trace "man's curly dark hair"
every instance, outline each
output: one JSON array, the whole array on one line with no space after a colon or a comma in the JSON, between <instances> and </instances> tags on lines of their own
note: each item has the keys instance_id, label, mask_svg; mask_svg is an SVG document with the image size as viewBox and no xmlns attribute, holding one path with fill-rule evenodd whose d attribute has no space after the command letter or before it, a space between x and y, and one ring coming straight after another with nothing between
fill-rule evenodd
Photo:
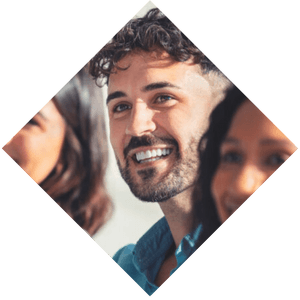
<instances>
[{"instance_id":1,"label":"man's curly dark hair","mask_svg":"<svg viewBox=\"0 0 300 300\"><path fill-rule=\"evenodd\" d=\"M143 17L130 20L113 38L110 42L106 44L90 62L89 70L91 75L96 79L98 85L101 86L108 83L110 74L114 73L116 69L122 69L116 64L129 53L135 50L142 50L148 52L159 49L167 52L175 61L182 62L192 59L195 64L199 64L203 73L207 73L211 71L220 72L217 68L191 41L157 8L153 8Z\"/></svg>"}]
</instances>

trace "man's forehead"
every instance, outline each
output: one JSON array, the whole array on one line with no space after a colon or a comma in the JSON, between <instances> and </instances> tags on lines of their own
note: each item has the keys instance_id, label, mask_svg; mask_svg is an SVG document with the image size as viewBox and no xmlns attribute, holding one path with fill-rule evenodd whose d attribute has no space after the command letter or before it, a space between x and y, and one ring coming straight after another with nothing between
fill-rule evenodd
<instances>
[{"instance_id":1,"label":"man's forehead","mask_svg":"<svg viewBox=\"0 0 300 300\"><path fill-rule=\"evenodd\" d=\"M124 95L128 95L139 90L142 91L149 91L145 87L149 85L164 82L170 83L169 87L172 85L185 91L186 91L190 88L192 83L195 87L198 85L199 93L203 93L202 88L209 88L211 93L211 98L215 104L216 104L223 100L227 89L231 84L229 80L220 72L211 71L207 73L202 72L200 64L195 64L192 59L185 62L181 62L175 61L167 52L147 52L139 50L128 54L120 61L121 63L120 67L124 68L124 70L118 70L113 74L110 77L108 84L108 98L111 99L111 94L115 94L116 92L120 92Z\"/></svg>"},{"instance_id":2,"label":"man's forehead","mask_svg":"<svg viewBox=\"0 0 300 300\"><path fill-rule=\"evenodd\" d=\"M109 82L108 87L108 95L107 102L113 98L117 95L119 96L117 98L137 92L146 93L164 88L187 90L190 81L196 82L190 76L186 75L186 70L182 70L182 73L177 70L169 72L169 70L164 71L160 68L161 69L156 69L142 70L140 74L138 70L135 75L133 71L131 74L124 72L124 76L122 76L122 71L118 74L114 75ZM201 82L199 82L200 87ZM111 95L114 94L114 97Z\"/></svg>"}]
</instances>

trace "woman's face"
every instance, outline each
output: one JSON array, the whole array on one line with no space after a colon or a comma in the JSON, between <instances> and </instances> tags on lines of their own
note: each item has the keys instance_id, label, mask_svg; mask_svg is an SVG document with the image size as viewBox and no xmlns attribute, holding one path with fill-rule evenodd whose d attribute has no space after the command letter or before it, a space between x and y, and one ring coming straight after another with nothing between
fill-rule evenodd
<instances>
[{"instance_id":1,"label":"woman's face","mask_svg":"<svg viewBox=\"0 0 300 300\"><path fill-rule=\"evenodd\" d=\"M3 147L3 150L15 160L31 178L39 184L48 176L58 162L64 140L66 128L65 122L54 104L52 99Z\"/></svg>"},{"instance_id":2,"label":"woman's face","mask_svg":"<svg viewBox=\"0 0 300 300\"><path fill-rule=\"evenodd\" d=\"M253 194L260 185L297 149L281 131L267 118L261 112L250 100L246 100L239 108L233 118L231 125L225 138L220 148L220 162L212 181L212 193L217 209L220 220L223 223L249 196Z\"/></svg>"}]
</instances>

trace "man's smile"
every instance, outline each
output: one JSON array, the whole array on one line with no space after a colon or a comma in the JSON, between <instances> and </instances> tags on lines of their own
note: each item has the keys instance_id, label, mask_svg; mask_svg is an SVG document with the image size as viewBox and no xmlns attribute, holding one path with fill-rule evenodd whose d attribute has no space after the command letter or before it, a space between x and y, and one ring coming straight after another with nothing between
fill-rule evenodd
<instances>
[{"instance_id":1,"label":"man's smile","mask_svg":"<svg viewBox=\"0 0 300 300\"><path fill-rule=\"evenodd\" d=\"M136 149L127 155L131 157L134 162L138 164L143 164L165 159L167 157L173 152L173 148L164 146L158 146L154 147L140 147Z\"/></svg>"},{"instance_id":2,"label":"man's smile","mask_svg":"<svg viewBox=\"0 0 300 300\"><path fill-rule=\"evenodd\" d=\"M153 161L164 158L164 157L169 155L171 153L172 149L168 148L169 149L163 148L164 149L157 148L159 149L148 150L145 152L142 151L135 154L135 157L138 163L143 163L149 161Z\"/></svg>"}]
</instances>

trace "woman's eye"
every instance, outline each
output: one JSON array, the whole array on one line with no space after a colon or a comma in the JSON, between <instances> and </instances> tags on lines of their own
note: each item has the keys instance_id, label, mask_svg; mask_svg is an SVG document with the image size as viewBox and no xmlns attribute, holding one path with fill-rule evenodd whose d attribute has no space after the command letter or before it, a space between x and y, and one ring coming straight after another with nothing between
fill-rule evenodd
<instances>
[{"instance_id":1,"label":"woman's eye","mask_svg":"<svg viewBox=\"0 0 300 300\"><path fill-rule=\"evenodd\" d=\"M266 162L267 165L272 166L279 166L284 163L286 159L281 155L279 154L274 154L270 156L269 156Z\"/></svg>"},{"instance_id":2,"label":"woman's eye","mask_svg":"<svg viewBox=\"0 0 300 300\"><path fill-rule=\"evenodd\" d=\"M27 124L34 125L34 126L38 126L38 123L32 118L33 119L29 120Z\"/></svg>"},{"instance_id":3,"label":"woman's eye","mask_svg":"<svg viewBox=\"0 0 300 300\"><path fill-rule=\"evenodd\" d=\"M125 104L120 104L116 106L115 106L113 110L113 112L118 113L120 113L126 110L131 108L129 105Z\"/></svg>"},{"instance_id":4,"label":"woman's eye","mask_svg":"<svg viewBox=\"0 0 300 300\"><path fill-rule=\"evenodd\" d=\"M226 153L222 155L221 156L221 162L226 163L241 163L242 161L242 155L238 154L240 153L234 152L228 152L230 153Z\"/></svg>"}]
</instances>

